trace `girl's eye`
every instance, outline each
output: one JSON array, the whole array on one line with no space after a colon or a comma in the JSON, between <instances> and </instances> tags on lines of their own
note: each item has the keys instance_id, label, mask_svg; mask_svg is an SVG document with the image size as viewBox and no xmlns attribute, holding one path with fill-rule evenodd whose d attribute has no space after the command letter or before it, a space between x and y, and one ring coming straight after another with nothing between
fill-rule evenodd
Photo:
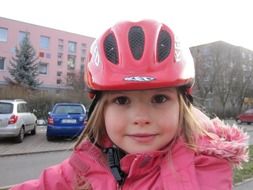
<instances>
[{"instance_id":1,"label":"girl's eye","mask_svg":"<svg viewBox=\"0 0 253 190\"><path fill-rule=\"evenodd\" d=\"M115 103L120 105L124 105L129 104L130 101L128 97L122 96L118 97L117 96L114 100Z\"/></svg>"},{"instance_id":2,"label":"girl's eye","mask_svg":"<svg viewBox=\"0 0 253 190\"><path fill-rule=\"evenodd\" d=\"M163 103L167 101L168 99L168 97L164 95L155 95L152 99L152 103L159 103L157 104L162 103Z\"/></svg>"}]
</instances>

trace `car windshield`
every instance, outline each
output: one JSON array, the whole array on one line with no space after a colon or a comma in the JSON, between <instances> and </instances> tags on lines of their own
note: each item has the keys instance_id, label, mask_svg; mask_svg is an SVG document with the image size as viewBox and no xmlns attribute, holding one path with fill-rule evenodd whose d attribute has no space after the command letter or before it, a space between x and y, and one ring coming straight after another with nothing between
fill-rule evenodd
<instances>
[{"instance_id":1,"label":"car windshield","mask_svg":"<svg viewBox=\"0 0 253 190\"><path fill-rule=\"evenodd\" d=\"M84 112L83 108L81 107L83 106L77 105L60 105L56 106L56 107L53 113L58 114L83 114Z\"/></svg>"},{"instance_id":2,"label":"car windshield","mask_svg":"<svg viewBox=\"0 0 253 190\"><path fill-rule=\"evenodd\" d=\"M0 114L8 114L12 113L13 109L13 104L9 103L0 102Z\"/></svg>"}]
</instances>

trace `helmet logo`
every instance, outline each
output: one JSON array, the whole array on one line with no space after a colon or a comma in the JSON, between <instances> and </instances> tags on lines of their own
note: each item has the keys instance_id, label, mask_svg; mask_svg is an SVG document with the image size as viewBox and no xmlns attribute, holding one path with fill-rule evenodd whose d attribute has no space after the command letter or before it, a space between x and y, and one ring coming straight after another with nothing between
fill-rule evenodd
<instances>
[{"instance_id":1,"label":"helmet logo","mask_svg":"<svg viewBox=\"0 0 253 190\"><path fill-rule=\"evenodd\" d=\"M92 45L91 50L92 58L91 58L93 63L97 66L99 66L100 63L100 59L98 51L98 46L96 40Z\"/></svg>"},{"instance_id":2,"label":"helmet logo","mask_svg":"<svg viewBox=\"0 0 253 190\"><path fill-rule=\"evenodd\" d=\"M125 77L124 80L126 81L130 81L143 82L147 82L155 80L155 78L154 77L142 76L133 76L131 77Z\"/></svg>"},{"instance_id":3,"label":"helmet logo","mask_svg":"<svg viewBox=\"0 0 253 190\"><path fill-rule=\"evenodd\" d=\"M181 45L179 40L177 36L175 36L175 60L176 62L180 62L182 60L182 56Z\"/></svg>"}]
</instances>

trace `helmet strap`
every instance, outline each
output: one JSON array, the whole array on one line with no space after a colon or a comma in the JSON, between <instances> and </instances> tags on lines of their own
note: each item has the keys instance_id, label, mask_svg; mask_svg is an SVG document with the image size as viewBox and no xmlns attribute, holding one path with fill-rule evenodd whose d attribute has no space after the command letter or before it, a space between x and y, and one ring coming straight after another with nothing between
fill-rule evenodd
<instances>
[{"instance_id":1,"label":"helmet strap","mask_svg":"<svg viewBox=\"0 0 253 190\"><path fill-rule=\"evenodd\" d=\"M102 93L100 92L96 92L96 93L92 102L89 108L87 116L87 120L89 120L90 117L98 101L100 100L101 96Z\"/></svg>"},{"instance_id":2,"label":"helmet strap","mask_svg":"<svg viewBox=\"0 0 253 190\"><path fill-rule=\"evenodd\" d=\"M114 177L120 186L121 185L125 182L124 181L126 176L124 172L121 170L120 165L120 159L125 156L125 152L119 148L114 146L113 147L105 148L103 150L104 154L105 152L107 156L107 161L112 173Z\"/></svg>"},{"instance_id":3,"label":"helmet strap","mask_svg":"<svg viewBox=\"0 0 253 190\"><path fill-rule=\"evenodd\" d=\"M191 105L189 104L193 104L193 98L189 89L189 88L186 87L188 86L181 86L180 88L179 86L179 91L182 95L188 107L189 106Z\"/></svg>"}]
</instances>

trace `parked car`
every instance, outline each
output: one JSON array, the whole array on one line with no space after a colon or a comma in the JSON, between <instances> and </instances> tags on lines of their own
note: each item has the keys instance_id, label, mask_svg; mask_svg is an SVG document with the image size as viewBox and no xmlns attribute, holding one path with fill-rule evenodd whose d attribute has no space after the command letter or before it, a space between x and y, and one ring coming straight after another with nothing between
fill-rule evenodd
<instances>
[{"instance_id":1,"label":"parked car","mask_svg":"<svg viewBox=\"0 0 253 190\"><path fill-rule=\"evenodd\" d=\"M249 124L253 123L253 109L249 109L242 113L237 116L236 115L236 119L237 123L245 123Z\"/></svg>"},{"instance_id":2,"label":"parked car","mask_svg":"<svg viewBox=\"0 0 253 190\"><path fill-rule=\"evenodd\" d=\"M56 137L63 137L74 138L79 136L83 130L84 129L87 117L86 107L82 104L76 103L58 103L56 104L55 104L51 112L49 112L47 128L46 134L47 138L48 141L52 140Z\"/></svg>"},{"instance_id":3,"label":"parked car","mask_svg":"<svg viewBox=\"0 0 253 190\"><path fill-rule=\"evenodd\" d=\"M33 113L28 110L28 106L26 101L20 99L17 99L13 100L0 100L0 137L15 137L16 142L18 142L18 143L22 142L26 133L30 133L33 135L37 134L36 133L36 128L37 118Z\"/></svg>"}]
</instances>

